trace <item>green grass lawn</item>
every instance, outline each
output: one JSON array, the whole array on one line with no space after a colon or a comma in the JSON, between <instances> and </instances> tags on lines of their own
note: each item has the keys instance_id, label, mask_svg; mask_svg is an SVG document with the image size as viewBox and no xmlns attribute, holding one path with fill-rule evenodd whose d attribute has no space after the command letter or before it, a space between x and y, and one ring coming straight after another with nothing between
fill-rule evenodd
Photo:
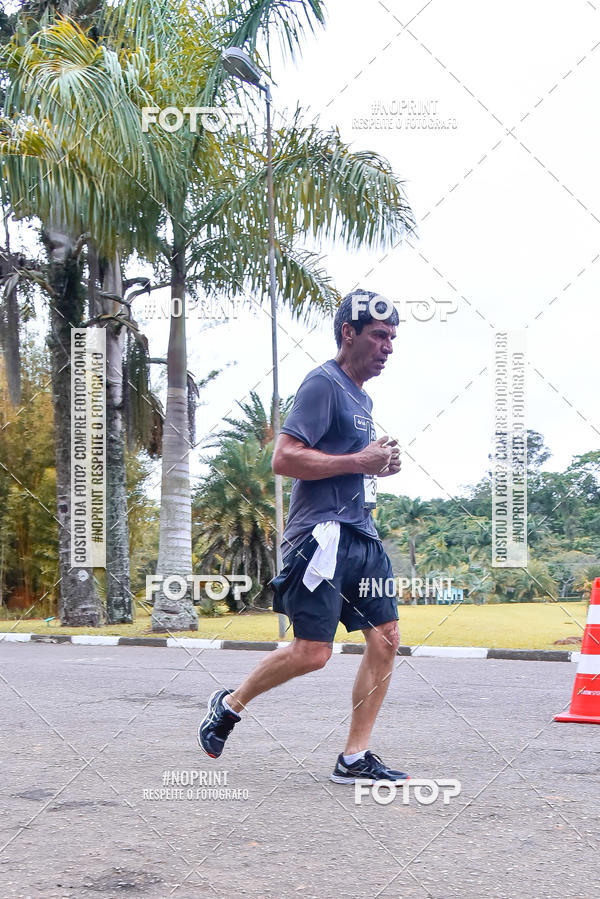
<instances>
[{"instance_id":1,"label":"green grass lawn","mask_svg":"<svg viewBox=\"0 0 600 899\"><path fill-rule=\"evenodd\" d=\"M586 618L587 602L560 604L555 603L436 606L400 606L399 611L402 643L409 645L426 644L440 646L477 646L495 648L578 649L578 646L554 647L554 641L571 636L582 636ZM198 631L177 632L177 636L205 637L236 640L276 640L278 632L277 616L272 613L252 613L239 615L225 614L215 618L199 617ZM150 616L139 611L134 624L108 626L95 629L60 627L55 620L46 626L44 619L0 620L0 631L73 634L99 634L135 636L151 634ZM340 642L362 642L364 636L360 632L349 635L341 625L335 639Z\"/></svg>"}]
</instances>

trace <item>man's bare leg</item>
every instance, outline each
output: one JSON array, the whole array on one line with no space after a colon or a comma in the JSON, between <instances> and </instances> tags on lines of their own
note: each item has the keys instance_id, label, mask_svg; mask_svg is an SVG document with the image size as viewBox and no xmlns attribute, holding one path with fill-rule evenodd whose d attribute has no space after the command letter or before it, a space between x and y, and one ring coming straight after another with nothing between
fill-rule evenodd
<instances>
[{"instance_id":1,"label":"man's bare leg","mask_svg":"<svg viewBox=\"0 0 600 899\"><path fill-rule=\"evenodd\" d=\"M365 630L366 648L353 686L352 699L353 710L350 729L343 755L350 755L368 749L372 730L378 713L389 686L396 653L399 643L398 621L391 621L377 627Z\"/></svg>"},{"instance_id":2,"label":"man's bare leg","mask_svg":"<svg viewBox=\"0 0 600 899\"><path fill-rule=\"evenodd\" d=\"M244 707L255 697L295 677L324 667L332 652L332 643L294 638L290 645L268 653L237 689L226 697L227 703L233 710L240 714Z\"/></svg>"}]
</instances>

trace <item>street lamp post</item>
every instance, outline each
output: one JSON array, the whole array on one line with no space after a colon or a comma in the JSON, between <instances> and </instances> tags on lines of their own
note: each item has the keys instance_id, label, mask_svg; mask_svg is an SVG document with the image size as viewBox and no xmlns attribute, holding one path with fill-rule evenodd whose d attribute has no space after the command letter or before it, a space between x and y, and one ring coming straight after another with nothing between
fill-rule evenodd
<instances>
[{"instance_id":1,"label":"street lamp post","mask_svg":"<svg viewBox=\"0 0 600 899\"><path fill-rule=\"evenodd\" d=\"M268 252L269 288L271 311L271 321L273 380L272 412L273 432L274 447L280 434L280 407L278 375L277 322L277 307L275 263L274 189L273 184L272 150L271 97L269 85L263 83L261 73L245 52L238 48L233 47L222 51L222 64L226 71L233 76L254 86L264 93L266 104L267 158ZM277 573L281 572L282 564L281 546L283 531L283 497L282 476L275 473L275 520L276 566ZM287 625L286 615L278 614L280 639L285 636Z\"/></svg>"}]
</instances>

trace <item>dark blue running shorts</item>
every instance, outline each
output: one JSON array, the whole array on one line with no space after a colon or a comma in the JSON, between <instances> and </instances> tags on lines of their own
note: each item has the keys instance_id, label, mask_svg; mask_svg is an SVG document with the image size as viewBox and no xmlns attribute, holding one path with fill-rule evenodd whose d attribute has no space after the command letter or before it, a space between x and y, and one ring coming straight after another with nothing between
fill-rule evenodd
<instances>
[{"instance_id":1,"label":"dark blue running shorts","mask_svg":"<svg viewBox=\"0 0 600 899\"><path fill-rule=\"evenodd\" d=\"M350 526L341 524L336 567L333 578L321 582L311 593L302 582L306 567L319 545L311 533L295 548L285 556L282 570L270 583L274 591L273 610L286 615L292 623L294 636L300 639L333 642L339 621L343 624L348 632L369 628L398 619L396 596L386 596L386 580L393 578L391 562L380 541L362 534ZM371 578L382 579L383 587L380 595L372 595L370 584ZM360 581L369 578L369 589L365 591L364 582L361 590Z\"/></svg>"}]
</instances>

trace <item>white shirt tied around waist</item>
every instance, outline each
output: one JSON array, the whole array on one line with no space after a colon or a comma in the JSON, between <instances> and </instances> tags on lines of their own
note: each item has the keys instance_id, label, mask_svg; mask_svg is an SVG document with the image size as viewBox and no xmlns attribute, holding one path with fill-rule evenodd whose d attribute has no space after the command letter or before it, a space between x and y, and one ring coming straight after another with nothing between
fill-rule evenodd
<instances>
[{"instance_id":1,"label":"white shirt tied around waist","mask_svg":"<svg viewBox=\"0 0 600 899\"><path fill-rule=\"evenodd\" d=\"M340 523L336 521L319 522L313 529L312 534L318 545L306 568L303 578L303 583L312 593L323 580L332 578L335 572L340 534Z\"/></svg>"}]
</instances>

